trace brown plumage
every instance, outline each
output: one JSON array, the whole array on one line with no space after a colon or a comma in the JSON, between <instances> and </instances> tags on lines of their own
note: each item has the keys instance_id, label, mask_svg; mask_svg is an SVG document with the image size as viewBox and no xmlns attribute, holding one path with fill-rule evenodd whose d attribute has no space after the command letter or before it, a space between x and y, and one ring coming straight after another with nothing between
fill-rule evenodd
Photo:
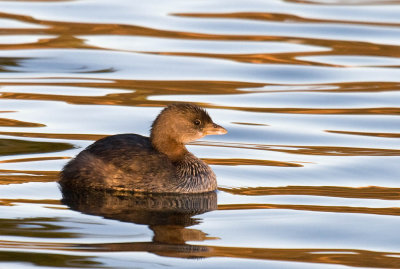
<instances>
[{"instance_id":1,"label":"brown plumage","mask_svg":"<svg viewBox=\"0 0 400 269\"><path fill-rule=\"evenodd\" d=\"M135 134L123 134L111 136L98 140L80 153L65 166L60 175L59 183L63 189L95 189L163 193L197 193L213 191L217 188L215 175L209 166L186 150L185 144L210 134L223 134L227 132L224 128L214 123L205 110L192 104L173 104L162 110L155 120L152 125L150 138Z\"/></svg>"}]
</instances>

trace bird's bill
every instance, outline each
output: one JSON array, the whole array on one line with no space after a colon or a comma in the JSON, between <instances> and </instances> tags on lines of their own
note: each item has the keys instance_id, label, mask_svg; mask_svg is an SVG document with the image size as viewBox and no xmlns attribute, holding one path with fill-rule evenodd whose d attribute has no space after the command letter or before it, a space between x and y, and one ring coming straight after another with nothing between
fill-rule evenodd
<instances>
[{"instance_id":1,"label":"bird's bill","mask_svg":"<svg viewBox=\"0 0 400 269\"><path fill-rule=\"evenodd\" d=\"M222 135L227 133L227 130L221 126L214 123L207 125L203 130L204 135Z\"/></svg>"}]
</instances>

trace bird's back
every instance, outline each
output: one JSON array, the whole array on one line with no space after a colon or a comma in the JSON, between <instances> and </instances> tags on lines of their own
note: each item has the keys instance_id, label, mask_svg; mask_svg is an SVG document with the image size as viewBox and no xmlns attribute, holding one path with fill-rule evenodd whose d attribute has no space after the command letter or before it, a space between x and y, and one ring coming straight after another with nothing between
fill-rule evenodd
<instances>
[{"instance_id":1,"label":"bird's back","mask_svg":"<svg viewBox=\"0 0 400 269\"><path fill-rule=\"evenodd\" d=\"M60 185L64 188L74 189L79 188L104 189L155 192L164 192L169 189L176 179L176 168L167 156L155 150L152 146L149 138L135 134L121 134L107 137L99 140L88 147L67 164L61 173Z\"/></svg>"}]
</instances>

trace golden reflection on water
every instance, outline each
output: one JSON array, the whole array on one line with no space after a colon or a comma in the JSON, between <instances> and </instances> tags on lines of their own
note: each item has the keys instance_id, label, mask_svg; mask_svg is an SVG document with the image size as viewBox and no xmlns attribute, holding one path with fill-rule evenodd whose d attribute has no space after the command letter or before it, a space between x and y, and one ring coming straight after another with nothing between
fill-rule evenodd
<instances>
[{"instance_id":1,"label":"golden reflection on water","mask_svg":"<svg viewBox=\"0 0 400 269\"><path fill-rule=\"evenodd\" d=\"M21 241L14 241L0 240L0 247L7 249L17 249L61 251L71 251L70 255L49 254L45 256L28 254L21 258L18 253L8 252L2 252L2 261L27 261L36 265L50 265L65 266L78 257L73 255L75 251L81 253L76 265L87 265L100 266L93 262L91 253L108 252L147 252L167 257L194 258L228 257L233 258L270 260L277 261L292 261L309 263L334 264L359 267L394 268L400 262L399 257L400 253L394 252L383 252L358 249L306 248L300 249L280 248L228 247L196 244L192 245L186 242L213 240L219 239L208 236L200 230L186 227L197 223L196 219L192 219L193 213L191 206L199 206L198 202L180 202L179 199L194 199L194 197L165 196L151 197L141 195L137 196L123 194L116 196L112 194L102 193L87 196L83 193L72 193L72 197L64 193L64 201L75 209L89 214L102 215L108 218L144 223L149 223L154 235L152 242L102 243L76 243ZM81 234L64 231L61 219L53 218L25 218L16 220L0 220L0 226L4 234L23 236L31 238L51 238L55 239L78 238ZM399 209L380 209L352 208L288 205L244 205L219 205L217 210L264 209L283 208L297 210L320 210L326 212L336 212L382 214L392 215L397 210L395 215L399 215ZM10 199L3 201L2 205L12 205L16 203L37 203L51 205L60 205L58 200L16 200ZM199 203L207 207L202 210L212 210L214 198L206 196L198 199L212 199L207 203ZM176 215L163 211L166 205L171 210L176 209Z\"/></svg>"},{"instance_id":2,"label":"golden reflection on water","mask_svg":"<svg viewBox=\"0 0 400 269\"><path fill-rule=\"evenodd\" d=\"M199 145L219 147L235 148L272 151L295 154L310 155L337 156L400 156L400 150L394 149L366 148L344 147L320 146L311 146L279 145L245 144L247 143L226 143L199 141L190 143L193 145Z\"/></svg>"},{"instance_id":3,"label":"golden reflection on water","mask_svg":"<svg viewBox=\"0 0 400 269\"><path fill-rule=\"evenodd\" d=\"M147 223L154 232L153 241L149 242L97 244L83 245L77 249L85 248L89 251L145 251L168 257L223 257L276 260L289 260L296 258L303 262L317 262L359 266L365 266L365 256L369 256L368 262L370 266L372 260L376 266L384 267L398 261L399 258L386 256L398 254L394 253L383 253L349 249L275 249L255 248L223 247L208 245L191 245L185 242L190 241L197 241L214 240L219 238L208 237L203 231L187 227L197 223L197 220L192 218L195 212L204 212L215 209L216 197L214 193L193 196L177 195L159 195L149 196L125 194L117 196L106 193L94 193L87 195L83 193L71 193L65 192L63 201L74 209L91 214L100 215L110 218L139 223ZM240 207L236 205L219 205L217 210L230 210L264 208L279 208L279 205L275 205L260 207L256 205L244 205ZM349 211L333 207L332 212L367 213L356 207ZM281 206L298 210L318 210L319 206L306 206L302 208L296 206ZM385 214L377 209L371 214ZM59 235L51 231L50 236ZM374 256L379 257L375 262ZM57 249L61 245L54 245ZM321 207L322 212L327 210ZM172 214L164 211L175 212ZM297 256L302 253L301 258Z\"/></svg>"},{"instance_id":4,"label":"golden reflection on water","mask_svg":"<svg viewBox=\"0 0 400 269\"><path fill-rule=\"evenodd\" d=\"M295 163L288 162L284 162L268 160L247 159L219 159L215 159L205 158L207 159L203 159L209 164L216 165L226 165L230 166L243 165L250 165L267 166L271 166L290 167L302 167L303 165Z\"/></svg>"},{"instance_id":5,"label":"golden reflection on water","mask_svg":"<svg viewBox=\"0 0 400 269\"><path fill-rule=\"evenodd\" d=\"M67 157L39 157L35 158L27 158L13 159L0 161L0 163L10 163L27 162L46 161L52 160L55 160L70 159Z\"/></svg>"},{"instance_id":6,"label":"golden reflection on water","mask_svg":"<svg viewBox=\"0 0 400 269\"><path fill-rule=\"evenodd\" d=\"M48 206L51 205L53 209L54 208L56 208L52 206L59 206L63 204L58 200L44 199L40 200L24 199L2 199L0 202L1 205L8 206L14 206L22 203L29 204L44 204ZM57 208L60 209L60 207Z\"/></svg>"},{"instance_id":7,"label":"golden reflection on water","mask_svg":"<svg viewBox=\"0 0 400 269\"><path fill-rule=\"evenodd\" d=\"M324 19L326 20L319 19L315 19L293 15L292 14L274 13L250 12L236 12L234 13L176 13L171 15L186 17L203 18L226 18L241 19L250 20L273 21L279 22L302 23L338 23L362 25L371 25L394 26L400 26L400 23L390 23L368 22L364 21L334 20Z\"/></svg>"},{"instance_id":8,"label":"golden reflection on water","mask_svg":"<svg viewBox=\"0 0 400 269\"><path fill-rule=\"evenodd\" d=\"M221 188L219 189L229 193L240 195L301 195L322 196L326 196L348 198L373 199L398 200L400 199L400 188L368 187L350 188L352 187L324 186L287 186L285 187L272 187L236 188L232 189L226 188Z\"/></svg>"},{"instance_id":9,"label":"golden reflection on water","mask_svg":"<svg viewBox=\"0 0 400 269\"><path fill-rule=\"evenodd\" d=\"M0 44L0 49L31 49L54 48L78 48L105 49L86 44L84 39L77 37L83 35L116 35L139 36L197 40L258 41L276 41L309 45L328 49L311 52L256 54L180 53L166 52L141 52L168 55L192 56L232 60L257 64L265 63L324 66L340 66L299 60L300 56L325 55L354 55L377 56L400 57L400 52L397 46L364 42L332 40L278 36L254 35L237 35L209 34L175 31L170 31L138 26L119 24L81 23L40 20L27 16L11 14L0 12L0 18L12 19L28 23L32 23L47 27L43 29L4 29L1 33L13 35L19 34L56 35L56 38L44 38L35 43L23 44ZM308 19L286 14L260 13L245 13L201 14L181 13L174 16L180 16L200 18L227 18L274 21L284 22L289 21L300 23L341 23L363 25L377 25L391 27L399 26L400 24L358 22L323 20Z\"/></svg>"},{"instance_id":10,"label":"golden reflection on water","mask_svg":"<svg viewBox=\"0 0 400 269\"><path fill-rule=\"evenodd\" d=\"M31 242L20 242L0 241L0 246L8 249L19 248L28 246L32 249L53 250L64 251L74 249L87 252L87 256L76 256L72 254L68 255L47 254L35 253L24 253L22 257L18 252L3 252L1 257L3 261L26 261L36 265L47 266L69 266L71 265L97 268L102 264L92 261L91 252L142 252L144 251L167 257L194 258L202 258L223 257L249 259L256 259L278 261L288 261L309 263L330 264L357 267L380 268L394 268L398 265L400 261L398 257L400 253L392 252L384 252L353 249L288 249L224 247L218 246L209 246L195 245L183 247L176 245L166 245L148 242L124 243L92 244L45 243Z\"/></svg>"},{"instance_id":11,"label":"golden reflection on water","mask_svg":"<svg viewBox=\"0 0 400 269\"><path fill-rule=\"evenodd\" d=\"M11 119L1 118L0 119L0 126L15 127L42 127L46 125L36 123L26 122Z\"/></svg>"},{"instance_id":12,"label":"golden reflection on water","mask_svg":"<svg viewBox=\"0 0 400 269\"><path fill-rule=\"evenodd\" d=\"M227 205L223 205L219 206L219 210L238 210L261 209L284 209L291 210L310 211L321 212L344 213L371 214L391 216L400 216L400 210L398 207L390 208L376 208L358 207L336 206L327 206L305 205L291 205L269 204L237 204L239 205L232 204Z\"/></svg>"},{"instance_id":13,"label":"golden reflection on water","mask_svg":"<svg viewBox=\"0 0 400 269\"><path fill-rule=\"evenodd\" d=\"M176 102L172 101L165 101L149 100L149 96L200 95L245 94L256 92L260 92L258 88L269 86L261 83L229 82L219 81L149 81L123 80L103 81L99 80L99 83L87 82L89 83L59 83L49 82L43 83L9 82L5 83L0 82L0 86L4 85L21 86L29 85L46 86L59 86L82 87L96 88L96 87L127 90L127 93L117 93L107 94L103 96L78 96L51 94L24 93L0 91L0 99L25 100L58 101L74 104L106 105L159 107ZM264 113L305 114L328 115L400 115L400 108L396 107L343 108L307 108L285 107L280 108L264 107L248 107L224 106L206 103L200 103L203 107L225 109L239 111ZM383 83L379 84L369 83L345 83L333 84L320 84L315 86L324 88L326 92L336 92L340 91L349 92L370 92L395 91L399 85L398 83ZM45 126L39 123L22 122L17 120L0 118L0 126L39 127ZM291 90L282 90L281 92L287 92ZM276 90L268 91L264 92L276 92ZM316 90L304 90L311 92Z\"/></svg>"},{"instance_id":14,"label":"golden reflection on water","mask_svg":"<svg viewBox=\"0 0 400 269\"><path fill-rule=\"evenodd\" d=\"M18 132L0 132L1 135L13 136L20 137L41 138L59 139L68 140L88 140L93 141L98 140L108 135L88 134L68 134L48 133L38 133Z\"/></svg>"},{"instance_id":15,"label":"golden reflection on water","mask_svg":"<svg viewBox=\"0 0 400 269\"><path fill-rule=\"evenodd\" d=\"M0 172L0 185L17 184L32 182L54 182L58 180L58 175L59 171L38 171L16 170L7 170L1 169Z\"/></svg>"},{"instance_id":16,"label":"golden reflection on water","mask_svg":"<svg viewBox=\"0 0 400 269\"><path fill-rule=\"evenodd\" d=\"M326 132L340 134L354 135L367 136L377 137L390 138L400 138L400 133L382 133L364 132L358 132L342 131L326 130Z\"/></svg>"},{"instance_id":17,"label":"golden reflection on water","mask_svg":"<svg viewBox=\"0 0 400 269\"><path fill-rule=\"evenodd\" d=\"M0 156L9 155L27 154L34 153L44 153L48 152L61 151L73 148L71 144L64 143L44 142L26 141L22 140L8 139L0 139Z\"/></svg>"}]
</instances>

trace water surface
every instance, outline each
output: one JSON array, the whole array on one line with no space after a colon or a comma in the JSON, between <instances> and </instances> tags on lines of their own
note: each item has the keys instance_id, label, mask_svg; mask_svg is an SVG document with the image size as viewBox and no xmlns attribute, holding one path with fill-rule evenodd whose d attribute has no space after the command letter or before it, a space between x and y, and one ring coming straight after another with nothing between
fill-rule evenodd
<instances>
[{"instance_id":1,"label":"water surface","mask_svg":"<svg viewBox=\"0 0 400 269\"><path fill-rule=\"evenodd\" d=\"M0 1L0 267L13 268L291 268L400 268L400 165L400 1L353 0L189 1L130 1L126 0L28 1ZM147 135L152 121L163 106L177 102L192 102L206 107L214 120L230 131L227 135L207 137L188 146L189 150L210 164L218 177L218 194L187 197L155 197L97 194L64 194L64 200L57 184L58 172L68 160L89 144L106 135L130 132Z\"/></svg>"}]
</instances>

